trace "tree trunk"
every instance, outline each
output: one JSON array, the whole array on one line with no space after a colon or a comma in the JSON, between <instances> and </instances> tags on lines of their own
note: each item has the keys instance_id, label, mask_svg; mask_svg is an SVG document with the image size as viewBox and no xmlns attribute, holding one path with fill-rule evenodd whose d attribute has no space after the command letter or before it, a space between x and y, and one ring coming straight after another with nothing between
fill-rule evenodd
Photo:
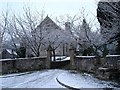
<instances>
[{"instance_id":1,"label":"tree trunk","mask_svg":"<svg viewBox=\"0 0 120 90\"><path fill-rule=\"evenodd\" d=\"M39 57L40 55L39 49L36 56Z\"/></svg>"},{"instance_id":2,"label":"tree trunk","mask_svg":"<svg viewBox=\"0 0 120 90\"><path fill-rule=\"evenodd\" d=\"M65 55L68 56L68 47L67 42L65 46L66 48Z\"/></svg>"},{"instance_id":3,"label":"tree trunk","mask_svg":"<svg viewBox=\"0 0 120 90\"><path fill-rule=\"evenodd\" d=\"M55 59L55 49L53 49L53 61L57 61Z\"/></svg>"},{"instance_id":4,"label":"tree trunk","mask_svg":"<svg viewBox=\"0 0 120 90\"><path fill-rule=\"evenodd\" d=\"M65 54L65 45L63 43L63 57Z\"/></svg>"}]
</instances>

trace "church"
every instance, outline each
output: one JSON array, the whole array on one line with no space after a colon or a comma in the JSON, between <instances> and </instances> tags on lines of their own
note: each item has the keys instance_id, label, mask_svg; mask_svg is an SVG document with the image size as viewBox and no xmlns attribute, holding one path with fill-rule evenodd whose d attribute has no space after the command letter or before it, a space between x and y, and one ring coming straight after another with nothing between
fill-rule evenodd
<instances>
[{"instance_id":1,"label":"church","mask_svg":"<svg viewBox=\"0 0 120 90\"><path fill-rule=\"evenodd\" d=\"M36 41L41 43L40 49L39 47L38 49L36 50L41 49L39 50L40 54L39 56L46 56L47 52L46 51L48 47L48 45L52 45L50 46L52 47L54 52L52 52L56 55L64 55L68 56L69 54L69 49L70 43L75 43L75 41L73 37L72 36L71 30L69 29L71 29L71 25L70 22L66 22L65 25L65 29L64 29L59 26L48 16L46 16L46 18L37 26L35 30L31 32L32 34L33 39L35 37L37 37L38 41ZM31 47L27 47L26 52L26 57L28 57L32 55L33 56L37 56L35 55L34 54L30 48Z\"/></svg>"}]
</instances>

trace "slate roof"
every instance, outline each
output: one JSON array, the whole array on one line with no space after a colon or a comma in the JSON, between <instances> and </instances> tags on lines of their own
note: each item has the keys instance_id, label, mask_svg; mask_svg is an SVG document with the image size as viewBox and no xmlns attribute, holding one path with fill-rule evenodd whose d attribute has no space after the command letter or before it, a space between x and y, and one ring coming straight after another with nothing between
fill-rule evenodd
<instances>
[{"instance_id":1,"label":"slate roof","mask_svg":"<svg viewBox=\"0 0 120 90\"><path fill-rule=\"evenodd\" d=\"M61 30L61 27L60 27L47 15L45 19L40 23L41 24L36 27L39 28L44 28L42 27L47 28L57 29Z\"/></svg>"}]
</instances>

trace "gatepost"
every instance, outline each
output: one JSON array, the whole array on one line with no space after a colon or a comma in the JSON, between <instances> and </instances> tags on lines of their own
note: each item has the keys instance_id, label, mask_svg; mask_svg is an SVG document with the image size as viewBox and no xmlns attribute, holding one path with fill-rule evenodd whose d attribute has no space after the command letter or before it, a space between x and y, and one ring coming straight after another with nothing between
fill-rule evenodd
<instances>
[{"instance_id":1,"label":"gatepost","mask_svg":"<svg viewBox=\"0 0 120 90\"><path fill-rule=\"evenodd\" d=\"M47 52L47 56L46 63L46 69L50 69L51 65L52 57L52 47L49 45Z\"/></svg>"},{"instance_id":2,"label":"gatepost","mask_svg":"<svg viewBox=\"0 0 120 90\"><path fill-rule=\"evenodd\" d=\"M70 54L70 69L74 70L75 68L76 70L75 65L75 49L72 44L71 46L70 44L70 50L69 48Z\"/></svg>"}]
</instances>

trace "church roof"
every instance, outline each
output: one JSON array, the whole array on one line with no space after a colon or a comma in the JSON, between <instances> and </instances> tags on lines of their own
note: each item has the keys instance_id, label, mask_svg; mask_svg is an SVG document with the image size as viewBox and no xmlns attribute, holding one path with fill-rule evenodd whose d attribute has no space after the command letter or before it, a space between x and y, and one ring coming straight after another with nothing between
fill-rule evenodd
<instances>
[{"instance_id":1,"label":"church roof","mask_svg":"<svg viewBox=\"0 0 120 90\"><path fill-rule=\"evenodd\" d=\"M47 15L45 19L40 23L41 24L37 26L39 27L51 27L55 29L61 29L51 18Z\"/></svg>"}]
</instances>

